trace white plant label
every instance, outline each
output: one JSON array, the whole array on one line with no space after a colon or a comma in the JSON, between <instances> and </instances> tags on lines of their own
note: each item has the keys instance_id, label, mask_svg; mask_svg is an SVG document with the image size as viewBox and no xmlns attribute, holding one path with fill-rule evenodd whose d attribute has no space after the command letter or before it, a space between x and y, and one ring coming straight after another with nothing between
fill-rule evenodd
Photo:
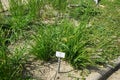
<instances>
[{"instance_id":1,"label":"white plant label","mask_svg":"<svg viewBox=\"0 0 120 80\"><path fill-rule=\"evenodd\" d=\"M65 53L63 52L56 51L56 57L63 58L65 58Z\"/></svg>"}]
</instances>

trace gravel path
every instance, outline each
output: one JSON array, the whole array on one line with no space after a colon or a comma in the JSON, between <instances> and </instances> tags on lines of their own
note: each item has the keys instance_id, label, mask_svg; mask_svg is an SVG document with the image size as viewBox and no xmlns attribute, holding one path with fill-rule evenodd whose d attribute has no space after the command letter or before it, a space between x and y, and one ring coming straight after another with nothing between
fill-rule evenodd
<instances>
[{"instance_id":1,"label":"gravel path","mask_svg":"<svg viewBox=\"0 0 120 80\"><path fill-rule=\"evenodd\" d=\"M120 80L120 68L119 70L112 74L107 80Z\"/></svg>"}]
</instances>

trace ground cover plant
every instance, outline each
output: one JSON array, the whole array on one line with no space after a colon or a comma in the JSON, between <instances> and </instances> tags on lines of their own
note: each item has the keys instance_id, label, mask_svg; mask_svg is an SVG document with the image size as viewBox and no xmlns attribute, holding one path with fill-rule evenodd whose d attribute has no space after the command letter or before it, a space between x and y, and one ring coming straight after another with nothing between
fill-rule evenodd
<instances>
[{"instance_id":1,"label":"ground cover plant","mask_svg":"<svg viewBox=\"0 0 120 80\"><path fill-rule=\"evenodd\" d=\"M2 12L0 12L0 79L3 80L11 79L10 80L21 78L19 79L23 78L22 71L23 71L24 59L24 53L25 53L23 48L21 48L21 50L16 49L15 52L10 52L8 48L9 45L13 44L18 40L22 38L23 39L31 40L34 41L30 44L32 48L30 48L29 53L31 53L27 55L34 55L39 59L45 61L55 61L58 59L54 56L56 51L61 51L66 53L66 56L64 60L71 64L74 68L79 69L83 69L89 66L103 65L110 64L111 61L120 55L120 26L120 11L119 13L120 2L117 0L111 1L105 0L100 2L100 5L95 5L94 2L86 0L52 0L29 0L25 1L19 0L20 1L13 0L9 0L10 6L8 10L7 15ZM1 3L0 5L0 11L3 9ZM33 34L27 34L30 30ZM77 26L76 24L75 22L77 22ZM25 49L26 51L26 46Z\"/></svg>"},{"instance_id":2,"label":"ground cover plant","mask_svg":"<svg viewBox=\"0 0 120 80\"><path fill-rule=\"evenodd\" d=\"M6 44L6 40L8 39L3 36L4 35L4 31L3 33L1 29L0 36L0 79L3 80L9 80L18 79L22 79L23 64L25 62L22 62L23 55L24 51L23 49L20 51L16 49L17 50L13 53L10 52Z\"/></svg>"},{"instance_id":3,"label":"ground cover plant","mask_svg":"<svg viewBox=\"0 0 120 80\"><path fill-rule=\"evenodd\" d=\"M19 79L19 80L23 78L23 72L22 74L23 70L23 64L24 64L21 59L22 58L22 54L17 52L17 50L14 56L10 57L9 58L6 52L5 53L3 48L3 51L1 47L0 50L0 79L3 80L9 80L7 79L11 80L15 79Z\"/></svg>"}]
</instances>

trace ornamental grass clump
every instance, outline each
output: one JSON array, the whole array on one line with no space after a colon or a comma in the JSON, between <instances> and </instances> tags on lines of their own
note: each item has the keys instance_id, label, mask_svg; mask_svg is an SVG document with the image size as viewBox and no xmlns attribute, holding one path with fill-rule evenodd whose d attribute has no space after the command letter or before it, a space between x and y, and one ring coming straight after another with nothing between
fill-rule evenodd
<instances>
[{"instance_id":1,"label":"ornamental grass clump","mask_svg":"<svg viewBox=\"0 0 120 80\"><path fill-rule=\"evenodd\" d=\"M64 22L56 26L57 25L47 26L41 26L38 33L33 37L35 42L35 45L32 45L32 53L42 60L48 61L52 59L56 59L55 54L56 51L61 51L66 53L66 57L65 60L69 62L71 64L76 68L84 67L91 64L92 62L90 58L90 54L89 54L85 51L85 47L88 43L89 39L89 33L87 29L85 24L84 23L79 26L80 27L76 27L67 20L64 20Z\"/></svg>"},{"instance_id":2,"label":"ornamental grass clump","mask_svg":"<svg viewBox=\"0 0 120 80\"><path fill-rule=\"evenodd\" d=\"M119 50L118 46L115 47L115 43L117 43L113 40L116 40L110 37L114 34L109 34L113 32L114 31L108 31L107 27L101 26L103 25L87 27L88 24L85 22L81 22L79 26L76 27L76 26L71 23L71 22L67 20L63 20L61 24L60 22L58 25L43 25L39 26L38 32L34 35L33 36L33 37L35 44L32 44L32 52L38 58L45 61L55 60L57 59L55 56L56 51L61 51L66 53L65 60L71 64L74 68L84 68L88 66L95 66L95 64L100 65L104 65L108 63L112 57L110 56L114 55L115 57L115 54L112 52L116 52L114 51L117 50L116 56L117 55ZM113 46L113 50L112 48Z\"/></svg>"}]
</instances>

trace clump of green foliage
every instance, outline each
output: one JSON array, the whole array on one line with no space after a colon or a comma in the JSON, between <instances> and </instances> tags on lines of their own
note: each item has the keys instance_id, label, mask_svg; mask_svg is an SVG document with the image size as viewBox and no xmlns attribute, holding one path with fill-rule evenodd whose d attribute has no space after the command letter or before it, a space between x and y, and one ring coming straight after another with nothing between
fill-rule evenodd
<instances>
[{"instance_id":1,"label":"clump of green foliage","mask_svg":"<svg viewBox=\"0 0 120 80\"><path fill-rule=\"evenodd\" d=\"M23 72L22 74L23 70L23 64L24 64L21 59L22 59L22 54L19 52L18 54L17 50L15 54L14 52L15 55L11 57L9 57L7 52L3 49L4 48L0 46L0 79L2 80L6 80L10 79L8 80L18 79L22 79L23 77Z\"/></svg>"},{"instance_id":2,"label":"clump of green foliage","mask_svg":"<svg viewBox=\"0 0 120 80\"><path fill-rule=\"evenodd\" d=\"M62 51L66 53L66 57L65 60L67 61L76 68L82 68L91 65L100 64L98 65L103 65L107 63L112 59L113 59L119 55L119 45L115 45L119 42L115 40L117 40L119 36L119 32L114 24L114 23L110 25L114 25L114 27L109 25L107 21L109 21L111 24L111 20L106 19L105 15L108 14L106 10L105 12L104 9L101 9L89 2L80 1L79 3L78 1L78 6L73 7L73 9L65 9L70 11L69 16L70 18L75 19L78 21L80 21L80 25L78 26L73 25L69 20L65 19L62 20L62 22L56 25L45 25L39 26L38 33L34 35L34 39L35 43L36 44L32 45L32 53L42 60L48 61L53 59L57 59L55 57L55 52L58 51ZM112 18L112 21L117 22ZM105 25L100 23L104 23L105 21ZM75 4L76 5L76 2L73 1ZM69 3L73 2L71 1L72 2L67 2ZM113 17L116 19L118 18Z\"/></svg>"},{"instance_id":3,"label":"clump of green foliage","mask_svg":"<svg viewBox=\"0 0 120 80\"><path fill-rule=\"evenodd\" d=\"M3 36L4 32L3 33L1 29L0 34L0 79L3 80L9 80L18 79L22 79L23 64L24 64L22 60L23 56L24 50L18 51L20 50L15 49L17 50L13 53L10 52L6 44L7 38Z\"/></svg>"},{"instance_id":4,"label":"clump of green foliage","mask_svg":"<svg viewBox=\"0 0 120 80\"><path fill-rule=\"evenodd\" d=\"M48 61L52 59L56 59L55 56L55 52L58 51L62 51L66 53L66 57L65 60L66 60L72 65L76 68L81 68L85 67L89 65L93 65L93 64L97 63L98 58L94 59L93 60L92 56L99 56L96 52L96 54L94 53L103 47L108 45L111 41L111 38L109 41L109 36L105 29L101 27L102 28L93 27L89 27L91 28L86 27L86 23L82 23L77 27L72 24L67 20L64 20L63 23L60 24L56 26L56 25L47 26L45 25L41 26L38 31L37 35L34 35L34 37L35 45L32 46L33 50L32 49L32 53L42 60ZM102 56L101 57L100 55L100 59L102 59ZM103 53L99 54L102 55L100 54L104 54Z\"/></svg>"},{"instance_id":5,"label":"clump of green foliage","mask_svg":"<svg viewBox=\"0 0 120 80\"><path fill-rule=\"evenodd\" d=\"M69 14L71 18L73 18L80 21L85 21L89 20L95 16L100 15L101 12L100 11L96 6L89 2L90 3L84 2L82 2L82 3L74 5L73 5L69 8L70 12Z\"/></svg>"},{"instance_id":6,"label":"clump of green foliage","mask_svg":"<svg viewBox=\"0 0 120 80\"><path fill-rule=\"evenodd\" d=\"M34 39L36 44L34 46L33 44L33 49L32 53L33 53L39 58L43 60L48 61L51 59L55 59L55 55L54 57L56 51L61 51L66 52L66 60L76 67L78 68L81 65L85 67L85 66L90 64L92 63L90 59L90 54L89 54L84 50L86 45L88 44L89 38L88 40L89 36L89 31L86 27L86 26L82 24L78 27L73 26L68 20L65 20L63 23L57 26L56 25L50 26L41 26L41 28L39 28L39 30L38 34L34 36Z\"/></svg>"}]
</instances>

